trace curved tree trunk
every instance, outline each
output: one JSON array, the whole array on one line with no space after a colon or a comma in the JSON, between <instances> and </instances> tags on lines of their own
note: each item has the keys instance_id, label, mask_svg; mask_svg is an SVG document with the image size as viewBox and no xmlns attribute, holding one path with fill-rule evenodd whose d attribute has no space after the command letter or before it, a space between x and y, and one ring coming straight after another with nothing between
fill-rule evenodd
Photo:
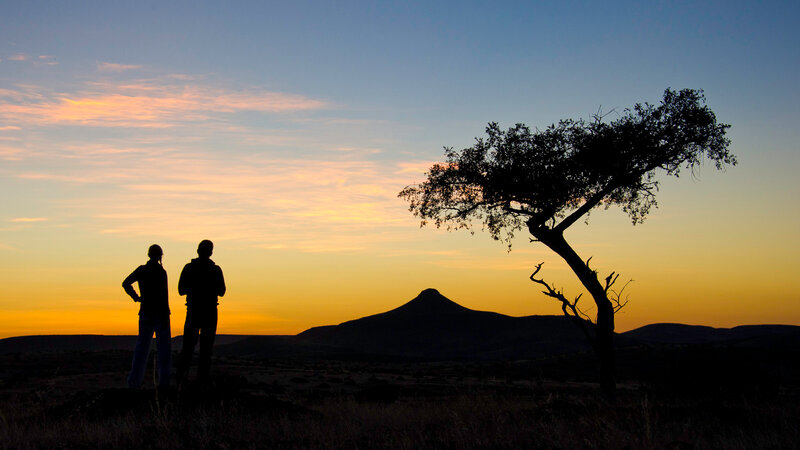
<instances>
[{"instance_id":1,"label":"curved tree trunk","mask_svg":"<svg viewBox=\"0 0 800 450\"><path fill-rule=\"evenodd\" d=\"M599 362L599 376L602 391L607 395L613 396L616 390L613 340L615 327L614 322L614 308L598 278L596 272L591 269L585 261L581 259L566 241L560 232L536 233L534 236L564 259L593 298L597 308L597 315L595 331L595 339L593 343Z\"/></svg>"}]
</instances>

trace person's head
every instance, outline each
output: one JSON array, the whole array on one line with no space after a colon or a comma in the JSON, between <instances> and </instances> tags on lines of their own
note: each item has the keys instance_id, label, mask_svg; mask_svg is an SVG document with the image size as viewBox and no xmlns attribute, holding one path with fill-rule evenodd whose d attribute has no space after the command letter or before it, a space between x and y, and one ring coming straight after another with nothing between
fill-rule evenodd
<instances>
[{"instance_id":1,"label":"person's head","mask_svg":"<svg viewBox=\"0 0 800 450\"><path fill-rule=\"evenodd\" d=\"M152 260L158 261L160 262L162 258L163 254L163 250L162 249L159 245L155 244L154 244L149 247L148 252L148 257Z\"/></svg>"},{"instance_id":2,"label":"person's head","mask_svg":"<svg viewBox=\"0 0 800 450\"><path fill-rule=\"evenodd\" d=\"M213 252L213 243L209 240L204 240L199 243L197 251L199 257L204 258L210 258Z\"/></svg>"}]
</instances>

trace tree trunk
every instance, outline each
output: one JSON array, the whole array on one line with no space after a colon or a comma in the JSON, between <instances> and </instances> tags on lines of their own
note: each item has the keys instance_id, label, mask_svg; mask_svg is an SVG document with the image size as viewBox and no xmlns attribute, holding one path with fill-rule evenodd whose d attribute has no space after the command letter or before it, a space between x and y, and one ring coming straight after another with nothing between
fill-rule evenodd
<instances>
[{"instance_id":1,"label":"tree trunk","mask_svg":"<svg viewBox=\"0 0 800 450\"><path fill-rule=\"evenodd\" d=\"M598 278L596 272L589 268L588 264L574 251L559 232L549 232L547 233L536 233L534 236L564 259L593 298L597 308L597 314L594 346L599 362L599 374L601 389L607 396L613 396L616 390L615 377L613 336L615 327L614 322L614 308Z\"/></svg>"}]
</instances>

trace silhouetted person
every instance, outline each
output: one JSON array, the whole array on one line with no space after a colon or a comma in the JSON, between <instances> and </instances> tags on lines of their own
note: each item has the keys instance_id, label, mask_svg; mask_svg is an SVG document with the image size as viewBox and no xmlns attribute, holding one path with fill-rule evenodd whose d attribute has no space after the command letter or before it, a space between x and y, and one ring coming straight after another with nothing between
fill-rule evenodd
<instances>
[{"instance_id":1,"label":"silhouetted person","mask_svg":"<svg viewBox=\"0 0 800 450\"><path fill-rule=\"evenodd\" d=\"M127 379L129 387L134 388L140 387L143 380L153 334L155 331L158 360L158 387L165 388L169 386L171 366L171 343L170 314L168 296L167 274L161 264L163 252L160 246L154 244L149 247L148 252L149 261L145 264L138 267L122 282L122 286L127 294L136 302L140 303L138 334L130 373ZM133 282L138 282L139 294L133 288Z\"/></svg>"},{"instance_id":2,"label":"silhouetted person","mask_svg":"<svg viewBox=\"0 0 800 450\"><path fill-rule=\"evenodd\" d=\"M178 289L180 295L186 295L187 312L183 338L183 345L177 369L178 384L182 383L187 374L193 352L199 336L200 345L197 378L204 382L208 382L212 350L215 338L218 318L218 297L225 294L226 288L222 271L210 258L213 252L213 243L208 240L204 240L199 243L197 251L199 257L194 259L184 267L179 280Z\"/></svg>"}]
</instances>

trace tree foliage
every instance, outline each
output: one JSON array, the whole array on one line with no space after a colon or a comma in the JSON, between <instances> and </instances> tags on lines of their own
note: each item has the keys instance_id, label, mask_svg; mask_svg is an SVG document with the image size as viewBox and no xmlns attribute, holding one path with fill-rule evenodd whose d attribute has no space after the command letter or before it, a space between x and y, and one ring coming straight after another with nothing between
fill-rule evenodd
<instances>
[{"instance_id":1,"label":"tree foliage","mask_svg":"<svg viewBox=\"0 0 800 450\"><path fill-rule=\"evenodd\" d=\"M474 146L458 151L446 147L446 162L431 167L423 184L405 187L398 195L410 201L410 210L426 224L430 220L438 227L471 228L473 221L481 221L494 239L506 241L510 245L514 232L526 226L536 236L535 230L546 230L561 233L595 207L617 205L628 214L634 224L642 222L656 202L659 173L677 177L683 169L693 170L708 159L717 169L736 164L736 158L728 151L729 141L725 135L729 125L717 123L715 115L706 105L702 91L687 89L676 92L667 88L659 105L643 103L624 110L615 121L607 121L597 114L591 121L566 119L541 130L532 130L524 124L518 124L503 132L496 122L488 124L485 138L477 138Z\"/></svg>"},{"instance_id":2,"label":"tree foliage","mask_svg":"<svg viewBox=\"0 0 800 450\"><path fill-rule=\"evenodd\" d=\"M543 265L538 265L530 279L545 288L544 294L561 302L564 314L574 319L592 343L598 356L600 383L602 390L613 397L615 387L614 364L614 315L625 303L613 286L619 276L612 272L602 284L597 274L564 238L564 230L595 208L617 206L627 213L634 225L643 221L654 206L659 185L658 175L679 176L682 170L693 170L706 161L712 162L718 170L737 162L728 149L729 141L725 135L729 125L717 123L714 113L706 106L702 91L687 89L677 92L667 89L659 105L639 104L623 111L616 120L606 121L598 114L591 121L565 119L541 131L519 124L504 131L495 123L488 124L485 138L477 138L474 146L458 151L446 147L447 162L431 167L423 183L403 189L398 195L410 201L410 209L425 224L429 221L448 228L471 228L473 221L480 221L495 239L506 241L510 247L514 232L526 227L532 236L562 257L592 297L597 308L596 320L592 322L578 307L579 295L572 300L537 275Z\"/></svg>"}]
</instances>

